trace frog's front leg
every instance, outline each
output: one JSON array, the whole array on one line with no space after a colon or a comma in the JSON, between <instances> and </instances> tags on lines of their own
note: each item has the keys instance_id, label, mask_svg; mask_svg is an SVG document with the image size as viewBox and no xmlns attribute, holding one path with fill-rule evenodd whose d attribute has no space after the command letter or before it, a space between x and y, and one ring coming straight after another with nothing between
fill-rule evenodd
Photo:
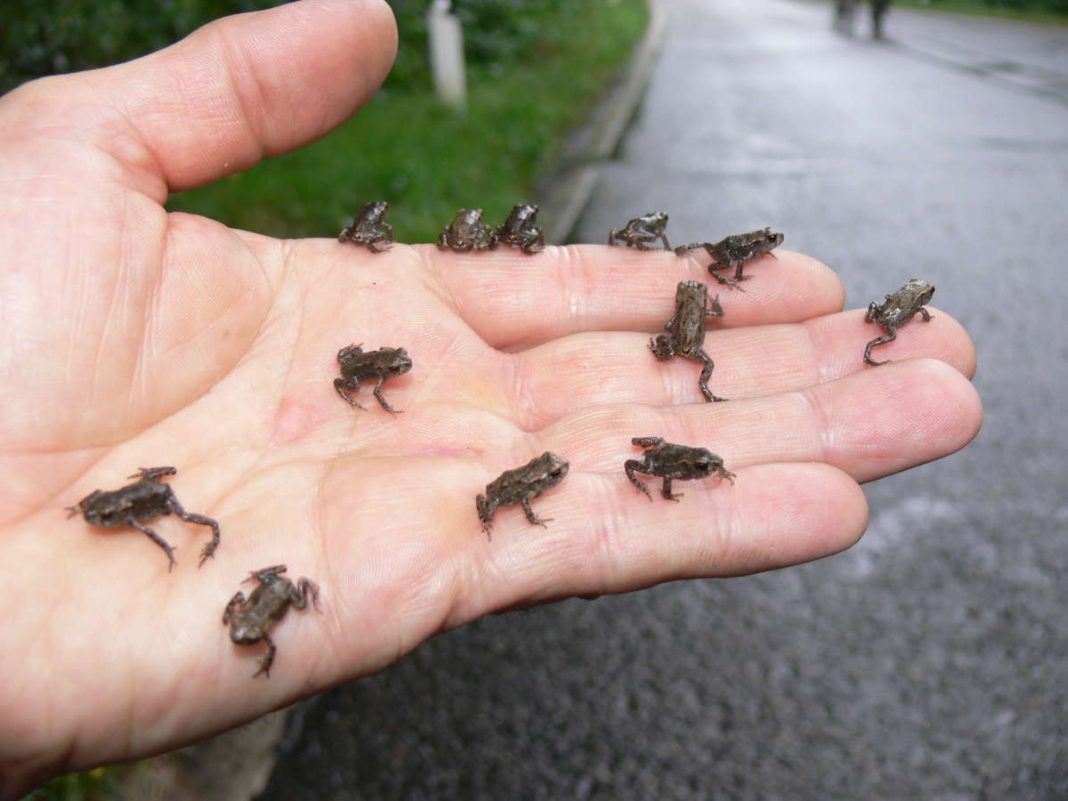
<instances>
[{"instance_id":1,"label":"frog's front leg","mask_svg":"<svg viewBox=\"0 0 1068 801\"><path fill-rule=\"evenodd\" d=\"M202 549L198 566L202 566L205 561L213 555L220 543L220 528L218 523L213 519L203 515L187 512L181 505L173 492L169 494L167 504L172 512L185 521L197 524L209 526L214 534L212 540Z\"/></svg>"},{"instance_id":2,"label":"frog's front leg","mask_svg":"<svg viewBox=\"0 0 1068 801\"><path fill-rule=\"evenodd\" d=\"M165 552L169 561L168 572L172 571L176 563L173 553L174 549L161 537L152 529L136 520L130 520L129 525L145 534Z\"/></svg>"},{"instance_id":3,"label":"frog's front leg","mask_svg":"<svg viewBox=\"0 0 1068 801\"><path fill-rule=\"evenodd\" d=\"M661 232L659 235L659 239L663 242L664 249L668 250L672 250L667 237L665 233Z\"/></svg>"},{"instance_id":4,"label":"frog's front leg","mask_svg":"<svg viewBox=\"0 0 1068 801\"><path fill-rule=\"evenodd\" d=\"M303 576L298 582L296 588L291 591L291 600L293 607L299 610L306 610L310 597L311 603L316 611L321 613L321 609L319 599L320 588L315 582Z\"/></svg>"},{"instance_id":5,"label":"frog's front leg","mask_svg":"<svg viewBox=\"0 0 1068 801\"><path fill-rule=\"evenodd\" d=\"M715 396L708 387L708 382L714 369L714 362L703 349L697 349L692 355L693 358L701 362L704 366L699 379L699 387L707 402L720 402L728 399Z\"/></svg>"},{"instance_id":6,"label":"frog's front leg","mask_svg":"<svg viewBox=\"0 0 1068 801\"><path fill-rule=\"evenodd\" d=\"M874 347L890 342L896 339L896 331L892 330L885 335L875 339L868 343L865 350L864 357L865 362L874 366L878 366L886 363L891 360L877 361L873 360L871 356L871 352Z\"/></svg>"},{"instance_id":7,"label":"frog's front leg","mask_svg":"<svg viewBox=\"0 0 1068 801\"><path fill-rule=\"evenodd\" d=\"M738 286L739 281L746 279L741 275L742 263L739 262L734 277L718 275L715 271L730 270L734 265L733 261L721 266L718 262L714 262L707 267L710 273L718 283L740 291L745 291L742 287Z\"/></svg>"},{"instance_id":8,"label":"frog's front leg","mask_svg":"<svg viewBox=\"0 0 1068 801\"><path fill-rule=\"evenodd\" d=\"M532 507L529 499L523 499L520 502L525 513L527 520L532 524L539 525L547 529L547 523L553 520L550 518L539 518L535 513Z\"/></svg>"},{"instance_id":9,"label":"frog's front leg","mask_svg":"<svg viewBox=\"0 0 1068 801\"><path fill-rule=\"evenodd\" d=\"M236 609L245 604L246 600L242 592L238 591L231 599L228 603L224 611L222 622L225 626L229 624Z\"/></svg>"},{"instance_id":10,"label":"frog's front leg","mask_svg":"<svg viewBox=\"0 0 1068 801\"><path fill-rule=\"evenodd\" d=\"M925 322L929 322L932 318L932 317L926 308L921 306L919 312Z\"/></svg>"},{"instance_id":11,"label":"frog's front leg","mask_svg":"<svg viewBox=\"0 0 1068 801\"><path fill-rule=\"evenodd\" d=\"M724 311L720 303L718 294L713 298L706 301L706 306L704 310L705 317L720 317L724 316Z\"/></svg>"},{"instance_id":12,"label":"frog's front leg","mask_svg":"<svg viewBox=\"0 0 1068 801\"><path fill-rule=\"evenodd\" d=\"M864 321L869 323L873 322L882 311L882 307L873 300L869 305Z\"/></svg>"},{"instance_id":13,"label":"frog's front leg","mask_svg":"<svg viewBox=\"0 0 1068 801\"><path fill-rule=\"evenodd\" d=\"M637 472L649 472L649 467L645 459L640 461L632 459L626 461L624 467L628 479L638 490L646 495L651 502L652 498L647 486L634 474ZM644 444L637 440L632 440L633 444ZM640 438L644 440L652 440L660 438Z\"/></svg>"},{"instance_id":14,"label":"frog's front leg","mask_svg":"<svg viewBox=\"0 0 1068 801\"><path fill-rule=\"evenodd\" d=\"M244 579L242 583L250 583L255 582L262 583L266 583L271 579L287 571L287 565L277 565L257 570L251 571L248 577Z\"/></svg>"},{"instance_id":15,"label":"frog's front leg","mask_svg":"<svg viewBox=\"0 0 1068 801\"><path fill-rule=\"evenodd\" d=\"M671 489L672 485L672 479L669 477L664 477L662 487L661 494L665 499L677 502L679 498L683 497L683 493L673 494Z\"/></svg>"},{"instance_id":16,"label":"frog's front leg","mask_svg":"<svg viewBox=\"0 0 1068 801\"><path fill-rule=\"evenodd\" d=\"M261 639L268 644L268 651L264 658L261 660L259 670L252 676L254 678L264 673L269 679L269 671L275 657L277 649L273 641L267 633L264 633Z\"/></svg>"},{"instance_id":17,"label":"frog's front leg","mask_svg":"<svg viewBox=\"0 0 1068 801\"><path fill-rule=\"evenodd\" d=\"M367 246L370 251L375 254L387 251L391 248L392 240L392 230L390 230L389 237L383 236L372 240L367 243ZM385 242L385 246L379 246L379 243Z\"/></svg>"},{"instance_id":18,"label":"frog's front leg","mask_svg":"<svg viewBox=\"0 0 1068 801\"><path fill-rule=\"evenodd\" d=\"M649 342L649 348L657 359L663 361L669 360L676 354L671 343L671 338L667 335L660 335L655 338L651 338Z\"/></svg>"},{"instance_id":19,"label":"frog's front leg","mask_svg":"<svg viewBox=\"0 0 1068 801\"><path fill-rule=\"evenodd\" d=\"M402 410L397 410L392 407L384 397L381 392L381 389L386 380L385 376L379 377L379 378L373 391L375 397L383 408L394 416L402 412Z\"/></svg>"}]
</instances>

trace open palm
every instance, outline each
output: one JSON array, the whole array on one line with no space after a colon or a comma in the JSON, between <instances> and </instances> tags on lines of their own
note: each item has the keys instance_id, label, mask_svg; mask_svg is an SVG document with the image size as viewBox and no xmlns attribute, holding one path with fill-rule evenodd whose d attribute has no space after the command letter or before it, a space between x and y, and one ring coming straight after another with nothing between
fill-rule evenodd
<instances>
[{"instance_id":1,"label":"open palm","mask_svg":"<svg viewBox=\"0 0 1068 801\"><path fill-rule=\"evenodd\" d=\"M385 4L307 0L284 8L223 20L160 54L116 68L29 84L0 100L0 310L4 326L0 415L2 614L0 643L0 797L9 798L56 771L153 753L232 726L333 684L381 668L433 634L502 608L638 588L670 579L746 573L818 558L854 543L867 522L859 483L950 453L975 435L982 410L969 382L975 355L966 333L944 313L905 329L886 351L897 363L865 368L860 354L873 333L860 312L841 312L843 290L831 270L789 251L758 263L744 292L724 293L725 316L705 343L718 364L711 386L730 403L704 404L692 361L657 362L646 344L670 315L677 281L705 276L701 260L597 246L550 248L532 258L511 250L465 256L401 243L382 255L330 239L279 241L162 208L168 192L209 182L321 136L370 96L389 67L396 39ZM175 549L175 570L158 547L133 529L98 530L63 511L94 489L117 489L138 467L177 466L170 483L185 509L219 520L223 540L213 559L196 564L209 530L169 517L151 524ZM250 571L279 563L321 585L323 613L291 614L274 632L279 651L269 679L252 677L264 649L234 646L220 622L223 608ZM621 470L635 436L657 436L717 451L738 480L677 485L687 496L678 504L636 493ZM531 527L518 506L498 509L492 541L481 532L473 498L490 481L547 449L571 461L568 479L533 502L548 528ZM364 411L350 409L333 391L338 348L361 341L366 348L406 347L415 366L383 389L399 416L386 413L363 387Z\"/></svg>"}]
</instances>

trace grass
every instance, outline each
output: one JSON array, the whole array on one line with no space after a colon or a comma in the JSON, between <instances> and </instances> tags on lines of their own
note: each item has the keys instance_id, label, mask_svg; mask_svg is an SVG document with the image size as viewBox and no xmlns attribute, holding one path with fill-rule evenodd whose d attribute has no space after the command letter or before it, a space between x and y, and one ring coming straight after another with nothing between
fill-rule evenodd
<instances>
[{"instance_id":1,"label":"grass","mask_svg":"<svg viewBox=\"0 0 1068 801\"><path fill-rule=\"evenodd\" d=\"M1068 24L1068 12L1061 12L1052 10L1022 9L993 5L983 0L897 0L894 4L903 7L1000 18L1039 23Z\"/></svg>"},{"instance_id":2,"label":"grass","mask_svg":"<svg viewBox=\"0 0 1068 801\"><path fill-rule=\"evenodd\" d=\"M223 180L211 186L174 196L167 207L206 215L236 227L278 236L333 236L350 221L362 203L377 198L391 202L389 219L402 242L432 242L459 207L481 207L488 221L502 221L514 203L530 198L532 182L551 162L567 129L579 122L596 95L616 76L648 21L646 0L590 0L569 5L545 25L546 37L536 57L494 68L478 67L468 69L468 105L465 112L455 112L440 106L430 92L384 89L359 114L323 140L297 152L263 162L247 172Z\"/></svg>"}]
</instances>

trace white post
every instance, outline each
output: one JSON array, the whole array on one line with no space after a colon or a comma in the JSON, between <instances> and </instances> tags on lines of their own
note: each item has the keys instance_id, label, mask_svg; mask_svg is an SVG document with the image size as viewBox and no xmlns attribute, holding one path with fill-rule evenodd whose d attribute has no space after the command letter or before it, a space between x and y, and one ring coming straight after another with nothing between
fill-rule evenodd
<instances>
[{"instance_id":1,"label":"white post","mask_svg":"<svg viewBox=\"0 0 1068 801\"><path fill-rule=\"evenodd\" d=\"M461 109L465 106L466 87L464 63L462 29L458 18L452 14L450 0L433 0L427 13L427 24L431 65L436 94L442 102L454 108Z\"/></svg>"}]
</instances>

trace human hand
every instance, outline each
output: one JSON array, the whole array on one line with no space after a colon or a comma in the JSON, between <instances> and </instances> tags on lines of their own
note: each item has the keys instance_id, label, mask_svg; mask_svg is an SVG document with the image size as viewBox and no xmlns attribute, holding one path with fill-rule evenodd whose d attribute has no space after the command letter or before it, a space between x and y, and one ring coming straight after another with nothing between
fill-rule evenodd
<instances>
[{"instance_id":1,"label":"human hand","mask_svg":"<svg viewBox=\"0 0 1068 801\"><path fill-rule=\"evenodd\" d=\"M279 241L162 208L168 192L211 182L325 134L370 96L387 70L395 45L394 25L383 2L309 0L215 23L175 47L125 66L32 83L0 99L0 317L5 324L0 411L0 560L5 567L0 638L0 798L11 798L54 773L171 749L388 664L428 637L502 608L628 590L682 577L738 575L814 559L852 545L867 523L861 483L944 455L964 445L978 429L982 409L969 382L975 355L967 334L944 312L904 328L884 353L898 362L871 369L860 357L872 333L860 310L842 313L843 289L832 271L803 256L781 251L750 268L746 292L724 293L725 315L705 342L717 365L711 384L729 403L705 404L698 391L696 362L654 360L646 344L669 316L678 280L707 277L702 259L595 246L553 247L532 258L512 250L464 256L400 243L381 255L330 239ZM171 485L186 508L219 520L223 540L213 559L196 566L207 530L170 518L152 524L177 550L173 573L159 549L137 531L94 529L62 511L95 488L118 488L137 467L177 465ZM289 615L272 633L280 649L269 679L252 677L263 650L233 646L220 620L224 606L250 571L281 563L321 585L323 614ZM736 483L692 482L680 504L642 497L622 474L635 435L710 447L737 476ZM571 461L568 479L533 502L549 528L530 527L518 507L497 510L492 541L481 533L473 499L488 482L548 449ZM415 367L383 389L402 416L389 416L362 388L366 411L351 410L335 395L336 351L351 342L408 348Z\"/></svg>"}]
</instances>

